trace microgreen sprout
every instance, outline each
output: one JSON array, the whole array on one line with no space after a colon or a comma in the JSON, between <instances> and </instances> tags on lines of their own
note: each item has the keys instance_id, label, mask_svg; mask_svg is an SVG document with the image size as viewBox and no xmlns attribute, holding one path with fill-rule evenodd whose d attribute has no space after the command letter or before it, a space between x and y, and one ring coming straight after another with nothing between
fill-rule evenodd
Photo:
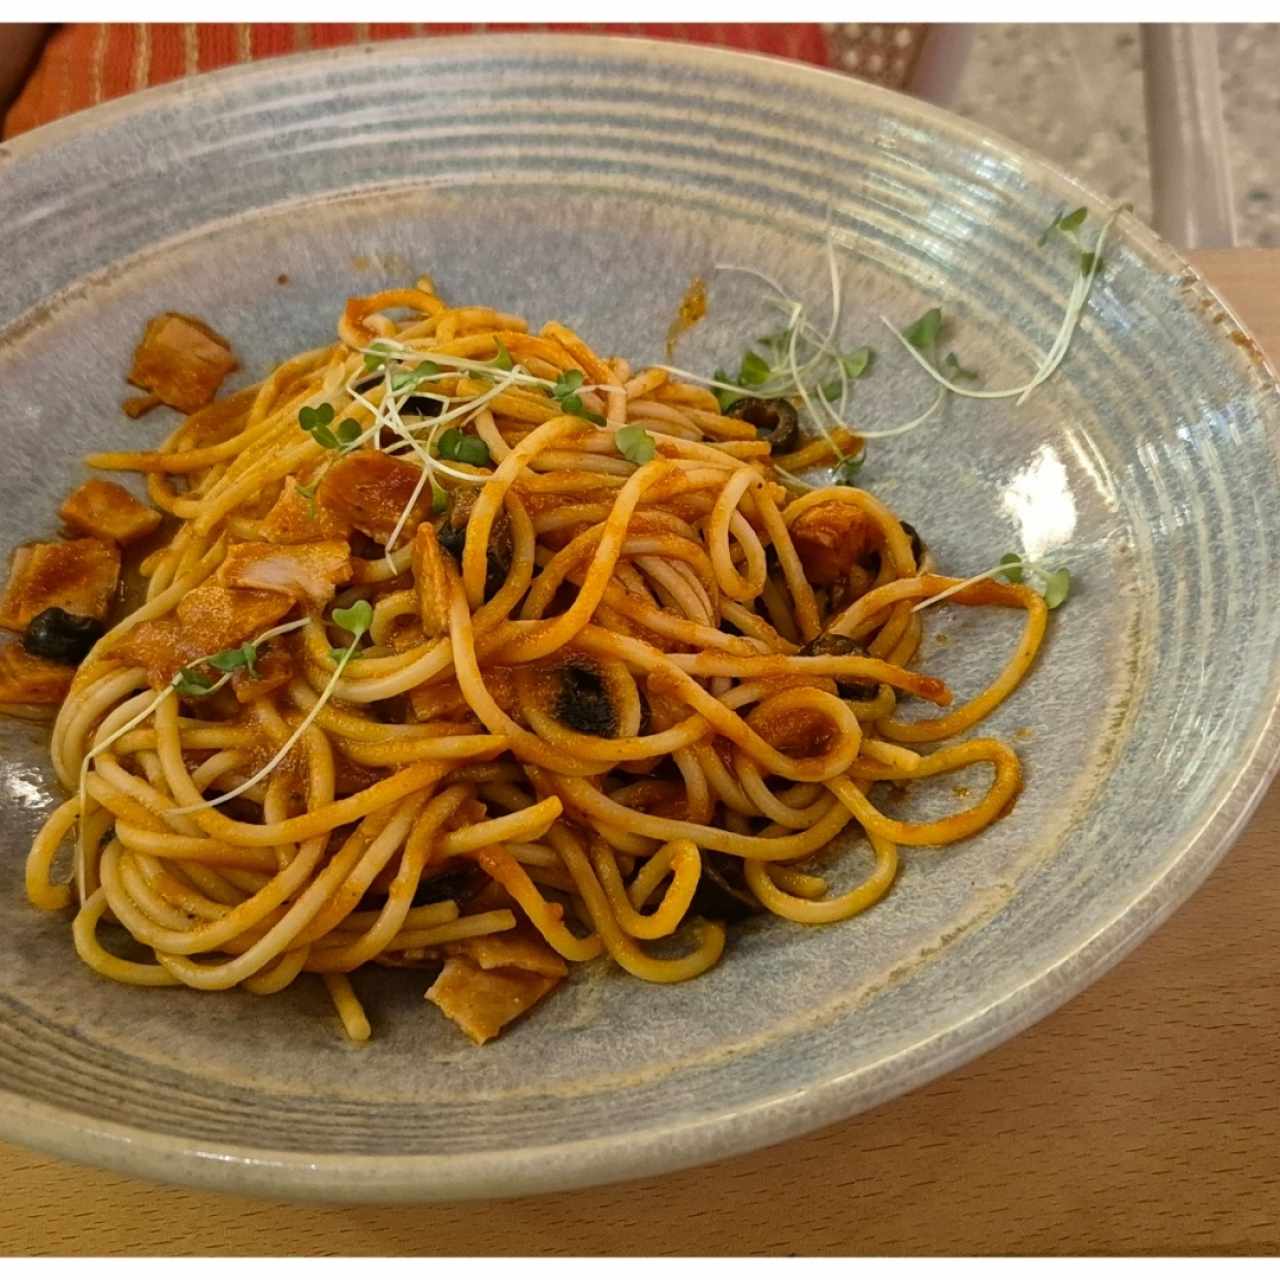
<instances>
[{"instance_id":1,"label":"microgreen sprout","mask_svg":"<svg viewBox=\"0 0 1280 1280\"><path fill-rule=\"evenodd\" d=\"M347 418L333 427L335 408L327 402L315 407L303 405L298 414L299 427L331 454L310 485L298 485L298 491L309 503L311 517L315 518L317 514L315 499L320 483L338 458L358 446L367 435L354 419Z\"/></svg>"},{"instance_id":2,"label":"microgreen sprout","mask_svg":"<svg viewBox=\"0 0 1280 1280\"><path fill-rule=\"evenodd\" d=\"M478 467L489 465L491 460L487 444L479 437L466 435L458 427L451 427L442 434L436 442L436 455L440 457Z\"/></svg>"},{"instance_id":3,"label":"microgreen sprout","mask_svg":"<svg viewBox=\"0 0 1280 1280\"><path fill-rule=\"evenodd\" d=\"M1027 560L1016 553L1006 553L1001 559L997 575L1012 583L1022 583L1026 581L1043 596L1049 609L1055 609L1065 601L1069 595L1071 583L1069 570L1064 566L1050 571L1038 562Z\"/></svg>"},{"instance_id":4,"label":"microgreen sprout","mask_svg":"<svg viewBox=\"0 0 1280 1280\"><path fill-rule=\"evenodd\" d=\"M375 342L367 349L363 351L365 372L377 372L385 366L389 358L395 353L395 349L389 344L382 342Z\"/></svg>"},{"instance_id":5,"label":"microgreen sprout","mask_svg":"<svg viewBox=\"0 0 1280 1280\"><path fill-rule=\"evenodd\" d=\"M1011 552L1002 556L998 564L979 574L954 584L943 591L916 604L912 611L917 612L952 596L970 586L987 579L1001 578L1012 583L1026 582L1042 595L1048 608L1055 609L1068 599L1071 583L1069 569L1061 566L1050 571L1041 563Z\"/></svg>"},{"instance_id":6,"label":"microgreen sprout","mask_svg":"<svg viewBox=\"0 0 1280 1280\"><path fill-rule=\"evenodd\" d=\"M614 434L615 443L620 454L636 465L642 465L652 460L656 454L656 445L648 431L640 426L627 426L618 429Z\"/></svg>"},{"instance_id":7,"label":"microgreen sprout","mask_svg":"<svg viewBox=\"0 0 1280 1280\"><path fill-rule=\"evenodd\" d=\"M957 378L968 372L959 367L949 370L950 378L938 371L913 339L911 330L901 331L882 315L881 320L926 372L946 390L967 398L988 399L1015 398L1020 406L1035 389L1052 376L1065 358L1089 297L1095 279L1103 261L1102 250L1107 236L1119 215L1130 207L1124 204L1114 209L1102 224L1091 251L1082 248L1078 233L1087 218L1087 209L1081 208L1065 215L1060 214L1041 237L1044 244L1052 233L1064 234L1080 252L1080 269L1073 284L1057 334L1049 349L1039 361L1031 378L1021 385L1003 390L977 390L958 385Z\"/></svg>"},{"instance_id":8,"label":"microgreen sprout","mask_svg":"<svg viewBox=\"0 0 1280 1280\"><path fill-rule=\"evenodd\" d=\"M867 374L876 362L873 348L863 346L843 351L837 341L841 313L842 281L831 237L826 245L831 297L830 321L823 329L812 322L804 304L790 297L777 282L757 269L718 263L716 270L737 272L758 279L770 292L769 302L787 314L786 326L759 339L743 358L736 378L720 367L711 378L663 364L656 368L711 388L723 413L747 393L761 399L782 398L801 401L811 424L827 439L843 482L856 473L856 466L843 469L847 458L828 428L847 425L849 396L853 383ZM941 390L924 412L906 422L886 428L856 428L862 439L882 439L911 432L931 418L942 405L946 392ZM931 364L937 360L936 341L942 319L940 311L936 317L922 316L916 336L923 348L917 353ZM972 373L949 359L944 367L965 379ZM809 488L804 481L779 470L791 484ZM858 466L864 460L865 449L858 454Z\"/></svg>"},{"instance_id":9,"label":"microgreen sprout","mask_svg":"<svg viewBox=\"0 0 1280 1280\"><path fill-rule=\"evenodd\" d=\"M858 474L861 470L865 461L865 452L845 458L836 466L834 478L837 484L856 487Z\"/></svg>"},{"instance_id":10,"label":"microgreen sprout","mask_svg":"<svg viewBox=\"0 0 1280 1280\"><path fill-rule=\"evenodd\" d=\"M411 369L401 369L391 373L389 380L391 392L396 394L416 389L425 379L435 379L442 376L442 371L439 365L430 360L424 360Z\"/></svg>"},{"instance_id":11,"label":"microgreen sprout","mask_svg":"<svg viewBox=\"0 0 1280 1280\"><path fill-rule=\"evenodd\" d=\"M559 404L564 413L583 418L598 426L604 426L606 420L600 415L586 409L578 393L584 382L584 376L580 370L572 369L561 373L551 390L551 395Z\"/></svg>"},{"instance_id":12,"label":"microgreen sprout","mask_svg":"<svg viewBox=\"0 0 1280 1280\"><path fill-rule=\"evenodd\" d=\"M310 727L317 716L330 699L342 674L372 622L373 609L367 600L358 600L348 607L333 609L331 616L332 624L349 632L352 638L347 647L336 651L340 656L335 658L335 669L320 696L270 761L244 782L213 799L169 810L169 816L181 815L219 806L243 794L272 772L286 757Z\"/></svg>"}]
</instances>

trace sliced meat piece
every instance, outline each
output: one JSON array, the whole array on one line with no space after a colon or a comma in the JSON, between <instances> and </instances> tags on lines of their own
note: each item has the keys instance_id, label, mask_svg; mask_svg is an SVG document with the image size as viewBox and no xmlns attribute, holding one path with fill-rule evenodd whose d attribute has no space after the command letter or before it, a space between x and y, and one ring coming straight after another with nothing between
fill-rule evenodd
<instances>
[{"instance_id":1,"label":"sliced meat piece","mask_svg":"<svg viewBox=\"0 0 1280 1280\"><path fill-rule=\"evenodd\" d=\"M830 585L844 579L855 565L880 544L879 533L873 521L857 508L848 503L830 502L820 504L805 511L796 518L790 529L791 537L810 583L821 586Z\"/></svg>"},{"instance_id":2,"label":"sliced meat piece","mask_svg":"<svg viewBox=\"0 0 1280 1280\"><path fill-rule=\"evenodd\" d=\"M227 587L280 593L321 608L331 600L338 585L349 581L352 574L350 551L346 540L333 540L286 545L263 542L237 543L230 548L218 571L218 581Z\"/></svg>"},{"instance_id":3,"label":"sliced meat piece","mask_svg":"<svg viewBox=\"0 0 1280 1280\"><path fill-rule=\"evenodd\" d=\"M9 582L0 603L0 626L22 631L31 619L49 608L56 606L73 615L104 620L116 593L121 561L119 549L112 543L96 538L82 538L63 542L30 544L17 549L13 555Z\"/></svg>"},{"instance_id":4,"label":"sliced meat piece","mask_svg":"<svg viewBox=\"0 0 1280 1280\"><path fill-rule=\"evenodd\" d=\"M148 321L143 337L136 350L128 379L132 384L152 394L162 402L186 413L192 413L212 401L222 380L239 365L227 341L198 318L166 311Z\"/></svg>"},{"instance_id":5,"label":"sliced meat piece","mask_svg":"<svg viewBox=\"0 0 1280 1280\"><path fill-rule=\"evenodd\" d=\"M460 716L472 714L465 697L455 682L451 680L447 687L436 685L421 685L409 690L407 695L412 711L419 722L444 719L454 719Z\"/></svg>"},{"instance_id":6,"label":"sliced meat piece","mask_svg":"<svg viewBox=\"0 0 1280 1280\"><path fill-rule=\"evenodd\" d=\"M125 662L145 668L149 683L157 689L170 682L174 674L192 658L203 655L187 652L181 627L173 618L140 623L111 644L110 653Z\"/></svg>"},{"instance_id":7,"label":"sliced meat piece","mask_svg":"<svg viewBox=\"0 0 1280 1280\"><path fill-rule=\"evenodd\" d=\"M185 641L194 646L192 657L215 653L253 638L283 618L294 606L294 598L280 592L229 587L215 580L208 580L185 596L175 610Z\"/></svg>"},{"instance_id":8,"label":"sliced meat piece","mask_svg":"<svg viewBox=\"0 0 1280 1280\"><path fill-rule=\"evenodd\" d=\"M69 690L75 671L73 667L34 656L17 643L9 642L0 647L0 705L55 705L61 703Z\"/></svg>"},{"instance_id":9,"label":"sliced meat piece","mask_svg":"<svg viewBox=\"0 0 1280 1280\"><path fill-rule=\"evenodd\" d=\"M289 683L294 675L294 663L288 651L274 643L260 654L255 664L258 674L255 679L246 668L241 668L234 673L231 683L232 690L240 703L249 703L267 695Z\"/></svg>"},{"instance_id":10,"label":"sliced meat piece","mask_svg":"<svg viewBox=\"0 0 1280 1280\"><path fill-rule=\"evenodd\" d=\"M141 502L119 484L96 478L88 481L70 494L59 509L60 518L79 532L124 545L147 536L159 528L163 514Z\"/></svg>"},{"instance_id":11,"label":"sliced meat piece","mask_svg":"<svg viewBox=\"0 0 1280 1280\"><path fill-rule=\"evenodd\" d=\"M473 714L455 682L447 693L442 693L440 685L433 684L418 686L408 691L410 706L420 722L441 719L461 719ZM484 668L484 682L490 694L506 714L516 718L520 716L519 692L516 686L515 668L494 666Z\"/></svg>"},{"instance_id":12,"label":"sliced meat piece","mask_svg":"<svg viewBox=\"0 0 1280 1280\"><path fill-rule=\"evenodd\" d=\"M387 641L394 652L403 653L424 643L426 639L420 620L413 617L405 617L397 620L391 627Z\"/></svg>"},{"instance_id":13,"label":"sliced meat piece","mask_svg":"<svg viewBox=\"0 0 1280 1280\"><path fill-rule=\"evenodd\" d=\"M410 502L421 475L419 468L377 451L363 449L348 455L335 464L321 483L316 499L340 519L372 538L380 545L385 545ZM425 485L402 529L401 539L410 539L430 509L432 496L429 485Z\"/></svg>"},{"instance_id":14,"label":"sliced meat piece","mask_svg":"<svg viewBox=\"0 0 1280 1280\"><path fill-rule=\"evenodd\" d=\"M506 1025L527 1011L558 984L559 979L517 969L483 970L470 960L460 956L453 956L447 960L439 976L424 997L435 1004L477 1044L482 1044L496 1036Z\"/></svg>"},{"instance_id":15,"label":"sliced meat piece","mask_svg":"<svg viewBox=\"0 0 1280 1280\"><path fill-rule=\"evenodd\" d=\"M434 526L425 522L419 526L413 545L412 565L419 605L420 618L425 636L433 640L449 630L450 577L445 554L442 550Z\"/></svg>"},{"instance_id":16,"label":"sliced meat piece","mask_svg":"<svg viewBox=\"0 0 1280 1280\"><path fill-rule=\"evenodd\" d=\"M285 485L279 497L260 525L261 535L266 541L279 544L292 544L346 537L352 527L318 498L313 502L299 492L297 480L291 476L286 478Z\"/></svg>"},{"instance_id":17,"label":"sliced meat piece","mask_svg":"<svg viewBox=\"0 0 1280 1280\"><path fill-rule=\"evenodd\" d=\"M176 617L141 623L112 644L112 655L145 667L151 684L158 689L169 682L177 671L197 660L252 639L282 619L296 604L292 597L282 593L229 588L211 579L190 592L177 607Z\"/></svg>"},{"instance_id":18,"label":"sliced meat piece","mask_svg":"<svg viewBox=\"0 0 1280 1280\"><path fill-rule=\"evenodd\" d=\"M483 970L511 969L558 978L566 977L568 970L565 961L550 947L534 929L520 928L497 934L466 939L446 944L446 953L465 957Z\"/></svg>"}]
</instances>

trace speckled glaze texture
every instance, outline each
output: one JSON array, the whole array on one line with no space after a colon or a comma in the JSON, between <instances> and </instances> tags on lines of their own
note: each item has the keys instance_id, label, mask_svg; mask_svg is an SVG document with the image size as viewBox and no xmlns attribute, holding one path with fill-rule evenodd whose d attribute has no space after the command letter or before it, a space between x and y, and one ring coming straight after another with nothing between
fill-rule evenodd
<instances>
[{"instance_id":1,"label":"speckled glaze texture","mask_svg":"<svg viewBox=\"0 0 1280 1280\"><path fill-rule=\"evenodd\" d=\"M863 481L917 526L948 569L975 574L1012 548L1070 558L1076 586L1031 677L987 725L1023 754L1027 790L1011 815L978 838L943 851L909 850L891 896L863 918L831 928L752 924L713 973L677 988L645 986L601 965L587 968L500 1040L478 1052L422 1001L423 979L409 972L356 975L376 1031L367 1049L345 1044L318 983L272 999L113 987L78 964L65 920L36 914L22 897L22 858L53 791L41 731L7 723L0 731L5 822L0 848L0 1135L77 1159L238 1192L334 1199L442 1199L531 1192L654 1173L775 1142L894 1097L1011 1036L1095 978L1189 895L1226 849L1272 772L1280 675L1280 400L1272 374L1233 316L1177 255L1131 218L1122 218L1069 361L1027 404L953 402L931 427L872 446ZM768 60L640 42L538 37L408 43L260 64L143 94L20 138L0 159L4 286L0 309L0 381L6 389L8 464L0 476L0 543L46 534L87 449L147 445L170 425L122 418L123 371L146 316L165 307L196 311L230 336L251 380L290 352L331 340L343 298L429 270L446 296L568 322L604 351L653 360L688 278L725 261L761 264L817 307L824 301L823 235L830 224L849 285L843 334L882 353L856 395L856 420L870 429L916 415L932 391L879 325L879 312L906 323L936 300L954 320L952 345L996 387L1021 381L1052 340L1076 262L1065 246L1036 249L1036 235L1060 207L1100 203L1057 171L957 118L847 79ZM1013 644L1019 620L993 611L937 610L921 658L965 695L986 684ZM709 318L681 344L680 362L707 371L777 324L741 279L714 277ZM950 787L984 785L976 770L894 802L921 816L960 806ZM829 854L837 885L856 872L866 854L853 843Z\"/></svg>"}]
</instances>

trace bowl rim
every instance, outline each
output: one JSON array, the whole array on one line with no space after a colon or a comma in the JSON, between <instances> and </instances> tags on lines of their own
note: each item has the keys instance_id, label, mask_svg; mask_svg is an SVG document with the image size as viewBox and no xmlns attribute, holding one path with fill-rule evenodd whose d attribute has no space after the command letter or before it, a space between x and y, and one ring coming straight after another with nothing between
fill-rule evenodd
<instances>
[{"instance_id":1,"label":"bowl rim","mask_svg":"<svg viewBox=\"0 0 1280 1280\"><path fill-rule=\"evenodd\" d=\"M1182 850L1162 874L1071 951L993 1004L897 1058L906 1069L868 1089L858 1070L734 1111L652 1127L633 1135L452 1155L319 1155L190 1140L129 1125L94 1120L0 1090L0 1138L63 1158L159 1181L279 1199L390 1203L462 1200L569 1190L652 1176L732 1157L812 1132L914 1090L979 1056L1049 1014L1097 979L1143 940L1195 891L1229 850L1280 768L1280 669L1257 703L1266 715L1219 800L1182 841ZM1063 169L998 132L913 97L816 65L744 51L622 34L497 33L412 38L299 53L221 69L142 90L37 127L0 144L0 161L39 162L40 156L69 141L184 99L189 107L238 84L286 78L300 67L359 60L385 63L519 53L521 57L607 58L626 52L688 67L731 67L881 107L896 116L1017 160L1030 180L1097 208L1111 202ZM1230 305L1188 260L1136 217L1130 217L1122 234L1154 267L1189 278L1251 343L1253 366L1280 396L1276 367Z\"/></svg>"}]
</instances>

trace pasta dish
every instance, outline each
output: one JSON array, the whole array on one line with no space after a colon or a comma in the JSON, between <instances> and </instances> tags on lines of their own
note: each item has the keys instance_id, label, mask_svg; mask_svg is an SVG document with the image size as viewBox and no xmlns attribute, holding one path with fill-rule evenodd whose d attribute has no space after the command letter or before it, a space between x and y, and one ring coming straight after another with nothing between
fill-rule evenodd
<instances>
[{"instance_id":1,"label":"pasta dish","mask_svg":"<svg viewBox=\"0 0 1280 1280\"><path fill-rule=\"evenodd\" d=\"M564 324L528 325L486 306L446 304L426 276L414 285L348 301L333 344L288 358L256 385L206 400L234 362L212 329L176 315L147 331L152 365L185 341L185 372L160 399L189 413L156 450L91 455L94 469L143 473L149 505L107 479L90 480L62 509L75 537L20 550L0 616L24 641L0 653L1 702L57 705L50 753L68 797L49 817L29 853L26 890L36 908L68 912L78 956L102 977L139 986L271 994L318 973L350 1038L371 1035L356 987L387 967L422 969L426 997L480 1043L551 993L572 967L603 957L645 983L691 980L719 963L746 917L769 914L799 928L848 921L889 893L903 848L949 845L978 833L1009 810L1020 788L1019 758L1007 743L970 733L1025 677L1046 632L1047 600L1024 581L943 574L917 531L854 479L863 436L836 422L802 433L797 416L817 393L803 381L770 395L770 372L701 379L600 355ZM920 606L945 598L953 605L1022 610L1026 623L1012 655L993 654L991 684L967 702L912 664L921 640ZM885 813L882 785L937 779L977 763L990 767L985 793L941 820L907 821ZM818 360L800 323L779 349L779 369ZM847 360L817 409L842 403L855 367ZM137 589L122 611L117 583L133 563ZM821 857L844 836L839 864ZM831 483L801 478L835 466Z\"/></svg>"}]
</instances>

